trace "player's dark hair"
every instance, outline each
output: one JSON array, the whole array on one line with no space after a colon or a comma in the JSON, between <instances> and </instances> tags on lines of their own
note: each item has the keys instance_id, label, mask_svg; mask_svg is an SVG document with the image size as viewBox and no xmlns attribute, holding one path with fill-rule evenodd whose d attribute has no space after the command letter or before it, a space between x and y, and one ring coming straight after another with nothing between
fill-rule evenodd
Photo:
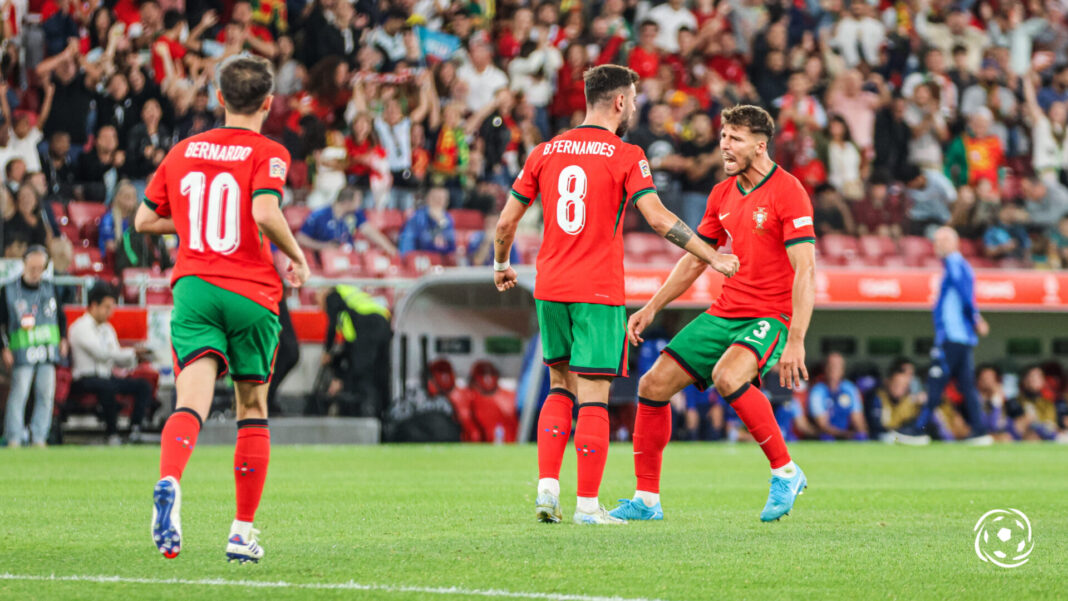
<instances>
[{"instance_id":1,"label":"player's dark hair","mask_svg":"<svg viewBox=\"0 0 1068 601\"><path fill-rule=\"evenodd\" d=\"M224 62L218 71L217 86L221 91L228 112L243 115L250 115L257 112L265 99L273 91L274 75L270 62L262 57L250 55L237 55Z\"/></svg>"},{"instance_id":2,"label":"player's dark hair","mask_svg":"<svg viewBox=\"0 0 1068 601\"><path fill-rule=\"evenodd\" d=\"M177 10L172 9L165 12L163 18L163 24L164 30L168 30L172 29L181 23L184 19L184 14Z\"/></svg>"},{"instance_id":3,"label":"player's dark hair","mask_svg":"<svg viewBox=\"0 0 1068 601\"><path fill-rule=\"evenodd\" d=\"M737 127L747 127L752 133L763 135L770 139L774 133L774 121L766 110L754 105L738 105L723 110L721 114L721 121L723 125L729 125Z\"/></svg>"},{"instance_id":4,"label":"player's dark hair","mask_svg":"<svg viewBox=\"0 0 1068 601\"><path fill-rule=\"evenodd\" d=\"M113 300L117 300L117 295L114 289L106 283L101 282L91 288L88 295L88 306L99 305L107 298L112 298Z\"/></svg>"},{"instance_id":5,"label":"player's dark hair","mask_svg":"<svg viewBox=\"0 0 1068 601\"><path fill-rule=\"evenodd\" d=\"M585 95L588 106L593 106L609 100L617 94L622 89L637 83L640 79L637 73L629 68L617 65L606 64L587 70L583 75L585 86Z\"/></svg>"}]
</instances>

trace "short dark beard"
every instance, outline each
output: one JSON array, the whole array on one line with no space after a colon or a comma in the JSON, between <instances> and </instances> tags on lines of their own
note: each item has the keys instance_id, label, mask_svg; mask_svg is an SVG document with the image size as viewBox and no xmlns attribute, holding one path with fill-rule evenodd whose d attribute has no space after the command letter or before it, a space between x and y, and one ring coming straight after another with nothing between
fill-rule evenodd
<instances>
[{"instance_id":1,"label":"short dark beard","mask_svg":"<svg viewBox=\"0 0 1068 601\"><path fill-rule=\"evenodd\" d=\"M623 137L629 129L629 124L630 118L621 121L615 132L616 136Z\"/></svg>"}]
</instances>

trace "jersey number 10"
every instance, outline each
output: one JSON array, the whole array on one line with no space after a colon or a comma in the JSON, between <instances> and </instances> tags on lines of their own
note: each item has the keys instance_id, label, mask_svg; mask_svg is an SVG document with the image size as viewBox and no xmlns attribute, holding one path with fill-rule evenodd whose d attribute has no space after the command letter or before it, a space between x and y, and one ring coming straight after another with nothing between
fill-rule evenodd
<instances>
[{"instance_id":1,"label":"jersey number 10","mask_svg":"<svg viewBox=\"0 0 1068 601\"><path fill-rule=\"evenodd\" d=\"M556 206L556 222L566 234L575 235L581 232L584 228L586 216L586 206L584 202L587 192L587 177L583 169L576 165L571 165L564 168L559 175L558 186L559 197Z\"/></svg>"},{"instance_id":2,"label":"jersey number 10","mask_svg":"<svg viewBox=\"0 0 1068 601\"><path fill-rule=\"evenodd\" d=\"M181 194L189 198L189 249L203 252L205 239L209 248L219 254L229 254L237 250L240 243L239 211L240 207L240 190L238 182L230 173L222 172L215 176L208 189L206 175L202 172L189 172L181 181ZM202 227L205 212L207 216L206 227ZM207 202L205 207L205 191L207 191Z\"/></svg>"}]
</instances>

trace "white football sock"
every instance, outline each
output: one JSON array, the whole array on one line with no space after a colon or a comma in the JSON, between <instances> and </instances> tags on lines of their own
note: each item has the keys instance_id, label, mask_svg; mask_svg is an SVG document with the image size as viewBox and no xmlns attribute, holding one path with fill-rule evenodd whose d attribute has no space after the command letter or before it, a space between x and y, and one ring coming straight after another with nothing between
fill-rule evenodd
<instances>
[{"instance_id":1,"label":"white football sock","mask_svg":"<svg viewBox=\"0 0 1068 601\"><path fill-rule=\"evenodd\" d=\"M577 497L577 511L584 513L594 513L599 509L598 497Z\"/></svg>"},{"instance_id":2,"label":"white football sock","mask_svg":"<svg viewBox=\"0 0 1068 601\"><path fill-rule=\"evenodd\" d=\"M642 501L646 507L654 507L659 501L659 494L646 491L642 491L638 490L633 497Z\"/></svg>"},{"instance_id":3,"label":"white football sock","mask_svg":"<svg viewBox=\"0 0 1068 601\"><path fill-rule=\"evenodd\" d=\"M791 460L789 463L779 468L775 468L771 470L773 476L776 476L784 478L793 478L797 473L797 465Z\"/></svg>"},{"instance_id":4,"label":"white football sock","mask_svg":"<svg viewBox=\"0 0 1068 601\"><path fill-rule=\"evenodd\" d=\"M231 537L235 534L239 534L244 542L248 543L253 523L251 522L240 521L235 519L232 524L230 533Z\"/></svg>"},{"instance_id":5,"label":"white football sock","mask_svg":"<svg viewBox=\"0 0 1068 601\"><path fill-rule=\"evenodd\" d=\"M560 485L558 479L550 478L540 478L537 487L538 493L547 493L558 497L560 493Z\"/></svg>"}]
</instances>

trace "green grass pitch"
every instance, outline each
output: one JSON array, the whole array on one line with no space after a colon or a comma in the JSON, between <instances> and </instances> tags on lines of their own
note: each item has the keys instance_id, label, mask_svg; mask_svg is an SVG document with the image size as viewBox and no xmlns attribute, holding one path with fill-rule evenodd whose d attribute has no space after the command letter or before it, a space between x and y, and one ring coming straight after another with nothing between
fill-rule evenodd
<instances>
[{"instance_id":1,"label":"green grass pitch","mask_svg":"<svg viewBox=\"0 0 1068 601\"><path fill-rule=\"evenodd\" d=\"M233 512L231 449L205 446L196 450L183 479L183 550L178 560L164 560L150 543L149 524L158 453L157 448L65 448L0 450L0 600L148 599L330 599L433 600L505 598L586 601L601 598L682 600L905 599L1068 599L1068 449L1061 446L1028 444L975 448L941 445L917 449L870 444L794 444L793 457L806 470L810 485L790 516L769 525L757 520L767 494L767 464L755 445L673 443L666 452L663 488L666 521L613 527L581 527L569 523L574 507L574 456L569 450L562 480L565 524L547 525L534 522L535 446L477 446L275 447L257 524L267 556L260 565L228 564L224 558L225 539ZM975 521L988 510L1011 507L1025 512L1032 522L1035 545L1029 564L1005 570L980 561L973 550ZM607 506L632 493L631 448L613 445L600 498ZM52 576L97 578L89 581L28 579ZM277 583L257 589L238 580ZM170 578L197 582L165 583Z\"/></svg>"}]
</instances>

